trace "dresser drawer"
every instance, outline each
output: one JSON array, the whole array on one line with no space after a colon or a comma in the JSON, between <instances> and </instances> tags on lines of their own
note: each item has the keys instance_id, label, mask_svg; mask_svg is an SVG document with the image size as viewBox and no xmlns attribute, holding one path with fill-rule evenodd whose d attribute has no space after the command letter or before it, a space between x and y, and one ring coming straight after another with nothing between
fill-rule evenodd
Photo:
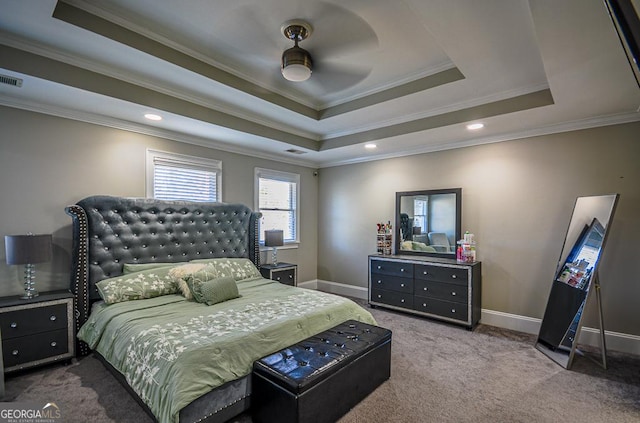
<instances>
[{"instance_id":1,"label":"dresser drawer","mask_svg":"<svg viewBox=\"0 0 640 423\"><path fill-rule=\"evenodd\" d=\"M408 308L413 308L413 295L409 293L403 293L391 291L382 290L378 289L371 289L371 302L378 302L399 307Z\"/></svg>"},{"instance_id":2,"label":"dresser drawer","mask_svg":"<svg viewBox=\"0 0 640 423\"><path fill-rule=\"evenodd\" d=\"M452 283L464 285L468 285L468 273L467 269L426 265L416 265L415 274L416 279L426 279L434 281Z\"/></svg>"},{"instance_id":3,"label":"dresser drawer","mask_svg":"<svg viewBox=\"0 0 640 423\"><path fill-rule=\"evenodd\" d=\"M468 286L449 283L434 282L429 280L417 279L415 281L415 289L414 293L416 296L433 298L451 301L459 303L468 303Z\"/></svg>"},{"instance_id":4,"label":"dresser drawer","mask_svg":"<svg viewBox=\"0 0 640 423\"><path fill-rule=\"evenodd\" d=\"M379 289L395 291L407 293L413 293L414 289L414 283L413 279L398 277L390 275L386 275L377 273L371 273L371 280L372 288Z\"/></svg>"},{"instance_id":5,"label":"dresser drawer","mask_svg":"<svg viewBox=\"0 0 640 423\"><path fill-rule=\"evenodd\" d=\"M397 261L371 260L371 274L375 273L382 274L398 276L408 278L413 278L414 265L410 263L401 262Z\"/></svg>"},{"instance_id":6,"label":"dresser drawer","mask_svg":"<svg viewBox=\"0 0 640 423\"><path fill-rule=\"evenodd\" d=\"M67 327L67 304L58 304L52 305L0 313L0 328L2 335L3 342L12 338L25 336L58 329L62 329Z\"/></svg>"},{"instance_id":7,"label":"dresser drawer","mask_svg":"<svg viewBox=\"0 0 640 423\"><path fill-rule=\"evenodd\" d=\"M468 305L466 304L459 303L448 301L422 297L416 297L414 303L414 310L463 321L468 321Z\"/></svg>"},{"instance_id":8,"label":"dresser drawer","mask_svg":"<svg viewBox=\"0 0 640 423\"><path fill-rule=\"evenodd\" d=\"M64 329L4 340L3 341L2 350L5 369L21 364L69 353L68 342L69 342L67 328Z\"/></svg>"}]
</instances>

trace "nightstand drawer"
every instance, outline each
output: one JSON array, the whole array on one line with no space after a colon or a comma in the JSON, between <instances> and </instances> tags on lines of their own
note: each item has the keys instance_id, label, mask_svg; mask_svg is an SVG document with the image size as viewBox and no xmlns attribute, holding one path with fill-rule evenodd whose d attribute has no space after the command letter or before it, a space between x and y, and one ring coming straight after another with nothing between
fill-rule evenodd
<instances>
[{"instance_id":1,"label":"nightstand drawer","mask_svg":"<svg viewBox=\"0 0 640 423\"><path fill-rule=\"evenodd\" d=\"M466 286L449 283L434 282L426 280L416 279L415 284L415 296L427 297L462 303L468 303L468 287Z\"/></svg>"},{"instance_id":2,"label":"nightstand drawer","mask_svg":"<svg viewBox=\"0 0 640 423\"><path fill-rule=\"evenodd\" d=\"M376 273L371 273L371 283L373 288L378 289L388 290L409 293L413 293L413 279L398 277L389 275L385 275Z\"/></svg>"},{"instance_id":3,"label":"nightstand drawer","mask_svg":"<svg viewBox=\"0 0 640 423\"><path fill-rule=\"evenodd\" d=\"M428 298L424 298L416 297L414 303L414 310L459 320L464 321L468 321L468 305L466 304Z\"/></svg>"},{"instance_id":4,"label":"nightstand drawer","mask_svg":"<svg viewBox=\"0 0 640 423\"><path fill-rule=\"evenodd\" d=\"M416 265L415 276L418 279L425 279L434 281L452 283L466 285L468 284L468 270L463 268L444 267L427 265Z\"/></svg>"},{"instance_id":5,"label":"nightstand drawer","mask_svg":"<svg viewBox=\"0 0 640 423\"><path fill-rule=\"evenodd\" d=\"M0 314L0 327L3 341L13 338L25 336L59 329L63 329L67 327L67 304L58 304L41 307L6 312ZM6 362L4 366L8 367Z\"/></svg>"},{"instance_id":6,"label":"nightstand drawer","mask_svg":"<svg viewBox=\"0 0 640 423\"><path fill-rule=\"evenodd\" d=\"M68 342L69 344L68 332L66 328L17 338L3 340L2 348L4 364L5 368L10 368L21 364L69 353Z\"/></svg>"},{"instance_id":7,"label":"nightstand drawer","mask_svg":"<svg viewBox=\"0 0 640 423\"><path fill-rule=\"evenodd\" d=\"M278 282L288 285L295 286L295 269L289 269L287 270L272 271L272 279Z\"/></svg>"}]
</instances>

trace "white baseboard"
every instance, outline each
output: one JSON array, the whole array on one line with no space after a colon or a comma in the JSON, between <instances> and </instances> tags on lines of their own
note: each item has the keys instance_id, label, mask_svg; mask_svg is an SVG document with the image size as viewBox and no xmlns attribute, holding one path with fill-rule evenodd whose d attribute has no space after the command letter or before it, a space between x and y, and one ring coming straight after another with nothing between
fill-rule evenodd
<instances>
[{"instance_id":1,"label":"white baseboard","mask_svg":"<svg viewBox=\"0 0 640 423\"><path fill-rule=\"evenodd\" d=\"M482 308L480 323L521 332L538 335L541 323L541 319L507 313ZM367 287L361 287L323 280L313 280L297 284L298 286L361 299L368 299L368 291ZM610 331L605 331L605 339L607 349L633 354L640 355L640 336ZM582 327L579 343L597 347L600 347L600 330L596 328Z\"/></svg>"}]
</instances>

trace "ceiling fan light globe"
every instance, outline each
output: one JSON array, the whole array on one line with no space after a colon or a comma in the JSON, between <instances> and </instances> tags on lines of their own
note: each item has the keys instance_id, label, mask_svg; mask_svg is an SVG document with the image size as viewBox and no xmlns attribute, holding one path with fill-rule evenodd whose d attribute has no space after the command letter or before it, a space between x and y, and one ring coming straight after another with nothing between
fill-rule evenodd
<instances>
[{"instance_id":1,"label":"ceiling fan light globe","mask_svg":"<svg viewBox=\"0 0 640 423\"><path fill-rule=\"evenodd\" d=\"M299 82L307 80L311 75L311 69L301 64L291 64L286 67L282 68L282 74L286 80L295 82Z\"/></svg>"}]
</instances>

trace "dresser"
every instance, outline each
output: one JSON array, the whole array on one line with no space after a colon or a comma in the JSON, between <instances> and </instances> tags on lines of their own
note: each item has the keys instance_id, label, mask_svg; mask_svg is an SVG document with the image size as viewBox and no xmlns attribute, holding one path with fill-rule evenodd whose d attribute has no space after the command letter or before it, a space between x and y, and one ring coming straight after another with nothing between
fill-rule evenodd
<instances>
[{"instance_id":1,"label":"dresser","mask_svg":"<svg viewBox=\"0 0 640 423\"><path fill-rule=\"evenodd\" d=\"M73 310L73 295L67 291L42 292L38 297L26 300L15 297L6 297L0 298L0 327L4 372L19 370L55 361L70 359L75 355L74 325Z\"/></svg>"},{"instance_id":2,"label":"dresser","mask_svg":"<svg viewBox=\"0 0 640 423\"><path fill-rule=\"evenodd\" d=\"M469 329L473 329L480 319L481 307L481 262L459 263L455 260L430 257L396 255L390 256L371 255L369 259L369 303L373 306L378 306L410 313L465 326Z\"/></svg>"},{"instance_id":3,"label":"dresser","mask_svg":"<svg viewBox=\"0 0 640 423\"><path fill-rule=\"evenodd\" d=\"M265 264L260 266L260 273L265 278L274 280L286 285L297 286L297 265L283 262L280 262L275 265L271 264Z\"/></svg>"}]
</instances>

